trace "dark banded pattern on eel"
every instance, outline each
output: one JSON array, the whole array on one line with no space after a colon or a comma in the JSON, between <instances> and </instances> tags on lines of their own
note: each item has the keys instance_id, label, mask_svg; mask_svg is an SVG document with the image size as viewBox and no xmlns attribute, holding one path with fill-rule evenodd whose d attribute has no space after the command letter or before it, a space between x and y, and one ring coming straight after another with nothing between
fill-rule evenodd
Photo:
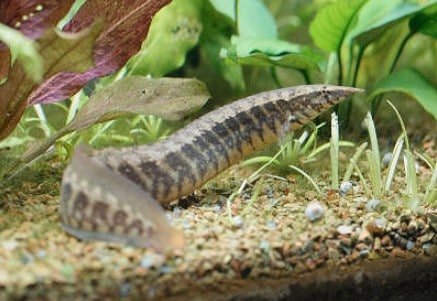
<instances>
[{"instance_id":1,"label":"dark banded pattern on eel","mask_svg":"<svg viewBox=\"0 0 437 301\"><path fill-rule=\"evenodd\" d=\"M262 93L239 100L206 114L170 136L165 140L149 145L116 149L111 148L95 152L79 148L76 152L71 163L64 173L61 200L61 210L63 226L70 233L82 239L96 239L119 242L141 247L152 247L160 251L183 247L183 237L181 233L170 226L158 202L165 203L190 193L210 179L255 151L259 150L276 141L287 132L297 129L340 101L361 90L356 88L322 85L308 85L281 89Z\"/></svg>"}]
</instances>

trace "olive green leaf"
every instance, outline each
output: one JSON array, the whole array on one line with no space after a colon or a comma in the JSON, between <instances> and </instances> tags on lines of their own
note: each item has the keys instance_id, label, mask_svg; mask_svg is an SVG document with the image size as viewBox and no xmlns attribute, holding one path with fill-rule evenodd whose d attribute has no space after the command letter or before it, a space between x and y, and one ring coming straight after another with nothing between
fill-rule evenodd
<instances>
[{"instance_id":1,"label":"olive green leaf","mask_svg":"<svg viewBox=\"0 0 437 301\"><path fill-rule=\"evenodd\" d=\"M282 40L272 39L256 39L233 37L232 42L234 46L223 52L223 55L238 64L242 64L258 66L267 66L265 67L278 66L287 68L306 69L318 69L318 65L323 59L323 57L306 46L290 43Z\"/></svg>"},{"instance_id":2,"label":"olive green leaf","mask_svg":"<svg viewBox=\"0 0 437 301\"><path fill-rule=\"evenodd\" d=\"M82 109L69 124L47 139L33 144L21 158L21 162L28 162L32 160L43 153L60 138L71 132L83 130L95 124L128 115L139 114L155 115L164 119L173 120L178 120L202 106L206 102L210 95L205 85L201 82L195 79L169 78L151 79L143 76L128 76L110 84L104 88L94 93Z\"/></svg>"},{"instance_id":3,"label":"olive green leaf","mask_svg":"<svg viewBox=\"0 0 437 301\"><path fill-rule=\"evenodd\" d=\"M437 89L419 73L412 69L404 69L391 74L376 85L368 98L371 99L380 94L394 91L404 93L417 100L428 113L429 113L437 120Z\"/></svg>"}]
</instances>

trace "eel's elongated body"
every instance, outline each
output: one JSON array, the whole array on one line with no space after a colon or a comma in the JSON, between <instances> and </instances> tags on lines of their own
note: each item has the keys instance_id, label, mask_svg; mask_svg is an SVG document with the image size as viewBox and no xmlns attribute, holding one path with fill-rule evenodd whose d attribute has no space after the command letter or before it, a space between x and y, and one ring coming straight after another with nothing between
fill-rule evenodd
<instances>
[{"instance_id":1,"label":"eel's elongated body","mask_svg":"<svg viewBox=\"0 0 437 301\"><path fill-rule=\"evenodd\" d=\"M289 130L295 130L338 102L361 90L356 88L322 85L308 85L275 90L254 95L237 101L206 114L170 136L165 140L149 145L116 149L107 149L89 154L81 148L77 150L70 165L66 170L63 177L61 203L62 223L68 232L83 239L98 239L121 242L139 246L151 246L159 250L178 248L183 245L183 238L181 233L170 226L162 210L156 201L163 203L176 199L191 192L222 171L254 152L276 141Z\"/></svg>"}]
</instances>

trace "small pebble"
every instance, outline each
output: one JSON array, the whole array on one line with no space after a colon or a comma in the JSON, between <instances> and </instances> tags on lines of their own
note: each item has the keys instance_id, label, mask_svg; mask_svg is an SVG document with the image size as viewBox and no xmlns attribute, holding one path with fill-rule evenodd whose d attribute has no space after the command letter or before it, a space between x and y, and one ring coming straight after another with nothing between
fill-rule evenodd
<instances>
[{"instance_id":1,"label":"small pebble","mask_svg":"<svg viewBox=\"0 0 437 301\"><path fill-rule=\"evenodd\" d=\"M309 221L313 222L323 217L325 211L321 204L318 202L317 201L309 203L305 210L305 215Z\"/></svg>"},{"instance_id":2,"label":"small pebble","mask_svg":"<svg viewBox=\"0 0 437 301\"><path fill-rule=\"evenodd\" d=\"M217 213L221 211L221 206L219 205L214 205L212 208L213 211Z\"/></svg>"},{"instance_id":3,"label":"small pebble","mask_svg":"<svg viewBox=\"0 0 437 301\"><path fill-rule=\"evenodd\" d=\"M1 243L2 247L3 248L7 251L11 251L15 250L18 246L18 242L15 240L6 240Z\"/></svg>"},{"instance_id":4,"label":"small pebble","mask_svg":"<svg viewBox=\"0 0 437 301\"><path fill-rule=\"evenodd\" d=\"M423 249L426 255L431 256L437 256L437 245L433 244L425 244L424 246L423 244Z\"/></svg>"},{"instance_id":5,"label":"small pebble","mask_svg":"<svg viewBox=\"0 0 437 301\"><path fill-rule=\"evenodd\" d=\"M130 294L131 290L131 284L127 282L125 282L120 286L120 290L119 290L121 298L122 297L126 297Z\"/></svg>"},{"instance_id":6,"label":"small pebble","mask_svg":"<svg viewBox=\"0 0 437 301\"><path fill-rule=\"evenodd\" d=\"M406 248L407 250L411 250L415 247L415 243L413 241L409 240L408 241L406 245Z\"/></svg>"},{"instance_id":7,"label":"small pebble","mask_svg":"<svg viewBox=\"0 0 437 301\"><path fill-rule=\"evenodd\" d=\"M189 221L185 219L182 221L183 227L185 229L190 229L191 227L191 225Z\"/></svg>"},{"instance_id":8,"label":"small pebble","mask_svg":"<svg viewBox=\"0 0 437 301\"><path fill-rule=\"evenodd\" d=\"M392 160L393 154L392 152L387 152L383 155L382 159L382 163L384 166L388 166L389 165L391 160Z\"/></svg>"},{"instance_id":9,"label":"small pebble","mask_svg":"<svg viewBox=\"0 0 437 301\"><path fill-rule=\"evenodd\" d=\"M40 259L44 259L46 256L46 251L42 249L39 249L36 254L36 258L37 257Z\"/></svg>"},{"instance_id":10,"label":"small pebble","mask_svg":"<svg viewBox=\"0 0 437 301\"><path fill-rule=\"evenodd\" d=\"M373 242L373 240L372 236L368 230L367 231L366 227L363 227L360 233L359 238L358 240L367 244L369 244Z\"/></svg>"},{"instance_id":11,"label":"small pebble","mask_svg":"<svg viewBox=\"0 0 437 301\"><path fill-rule=\"evenodd\" d=\"M169 266L163 266L164 267L161 267L160 271L162 272L160 273L166 274L170 273L174 270Z\"/></svg>"},{"instance_id":12,"label":"small pebble","mask_svg":"<svg viewBox=\"0 0 437 301\"><path fill-rule=\"evenodd\" d=\"M344 196L354 192L354 188L358 185L355 182L351 181L345 181L340 184L339 192L340 196Z\"/></svg>"},{"instance_id":13,"label":"small pebble","mask_svg":"<svg viewBox=\"0 0 437 301\"><path fill-rule=\"evenodd\" d=\"M377 217L379 218L372 219L366 226L367 230L373 235L371 236L379 236L384 234L386 226L387 226L387 221L386 219L382 217Z\"/></svg>"},{"instance_id":14,"label":"small pebble","mask_svg":"<svg viewBox=\"0 0 437 301\"><path fill-rule=\"evenodd\" d=\"M239 228L241 228L244 224L244 219L239 215L232 217L232 221L234 225L235 226Z\"/></svg>"},{"instance_id":15,"label":"small pebble","mask_svg":"<svg viewBox=\"0 0 437 301\"><path fill-rule=\"evenodd\" d=\"M380 238L378 237L376 237L373 244L373 250L378 251L382 248L381 247L382 242Z\"/></svg>"},{"instance_id":16,"label":"small pebble","mask_svg":"<svg viewBox=\"0 0 437 301\"><path fill-rule=\"evenodd\" d=\"M275 221L271 220L269 220L266 225L269 230L275 230L277 226Z\"/></svg>"},{"instance_id":17,"label":"small pebble","mask_svg":"<svg viewBox=\"0 0 437 301\"><path fill-rule=\"evenodd\" d=\"M264 251L268 251L270 247L270 243L266 240L262 240L260 243L259 248L263 250Z\"/></svg>"},{"instance_id":18,"label":"small pebble","mask_svg":"<svg viewBox=\"0 0 437 301\"><path fill-rule=\"evenodd\" d=\"M155 267L160 266L164 263L165 259L162 255L156 254L150 253L152 254L147 254L142 257L140 261L140 265L142 268L146 268L148 269L152 267Z\"/></svg>"},{"instance_id":19,"label":"small pebble","mask_svg":"<svg viewBox=\"0 0 437 301\"><path fill-rule=\"evenodd\" d=\"M378 199L370 199L367 203L365 207L367 211L372 212L377 210L381 203L382 202Z\"/></svg>"},{"instance_id":20,"label":"small pebble","mask_svg":"<svg viewBox=\"0 0 437 301\"><path fill-rule=\"evenodd\" d=\"M341 225L336 228L338 229L336 229L339 234L343 235L347 235L352 233L353 227L348 225Z\"/></svg>"},{"instance_id":21,"label":"small pebble","mask_svg":"<svg viewBox=\"0 0 437 301\"><path fill-rule=\"evenodd\" d=\"M359 252L361 253L359 253L361 258L367 258L370 252L368 249L364 249Z\"/></svg>"}]
</instances>

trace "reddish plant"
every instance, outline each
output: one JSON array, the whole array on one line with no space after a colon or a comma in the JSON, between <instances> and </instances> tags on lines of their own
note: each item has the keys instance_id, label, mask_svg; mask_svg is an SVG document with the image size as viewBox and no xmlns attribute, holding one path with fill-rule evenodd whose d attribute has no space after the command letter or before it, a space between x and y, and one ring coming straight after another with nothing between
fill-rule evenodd
<instances>
[{"instance_id":1,"label":"reddish plant","mask_svg":"<svg viewBox=\"0 0 437 301\"><path fill-rule=\"evenodd\" d=\"M0 88L0 139L4 138L11 132L18 122L26 106L34 104L54 102L67 98L79 90L89 81L97 77L108 75L122 67L132 55L137 52L146 36L153 16L160 9L172 0L123 0L117 1L99 0L87 1L69 23L64 26L63 31L67 33L82 33L87 30L95 34L95 30L89 28L94 23L102 18L104 26L100 26L98 35L92 39L85 39L82 34L74 35L65 41L72 46L68 47L58 41L60 38L44 34L62 18L71 6L74 1L70 0L57 1L53 0L40 1L4 0L0 4L0 21L23 32L27 36L37 41L44 59L44 53L55 53L60 58L56 60L45 60L44 81L38 84L33 83L24 73L21 67L16 64L10 69L10 52L4 45L0 47L0 79L8 74L8 80ZM92 58L95 65L83 64L84 57L81 47L85 48L92 42ZM56 53L56 49L51 49L57 42L64 53ZM81 40L75 43L70 42L72 38ZM69 68L62 69L63 65ZM71 60L66 62L61 60Z\"/></svg>"}]
</instances>

